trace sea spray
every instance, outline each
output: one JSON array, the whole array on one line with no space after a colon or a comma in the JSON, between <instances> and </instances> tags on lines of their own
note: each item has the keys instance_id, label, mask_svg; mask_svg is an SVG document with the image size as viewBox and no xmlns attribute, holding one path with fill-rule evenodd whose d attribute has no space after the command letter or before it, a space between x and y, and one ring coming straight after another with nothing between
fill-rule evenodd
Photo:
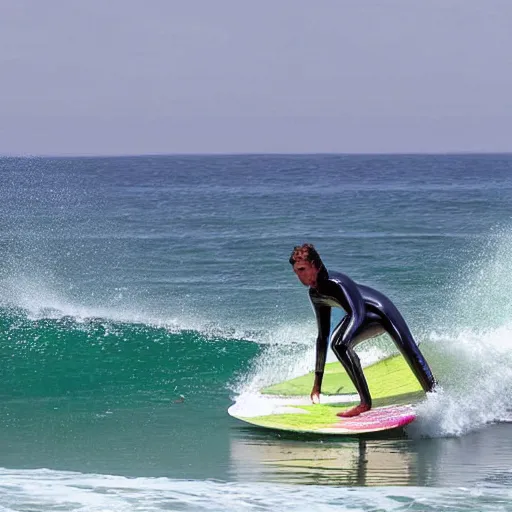
<instances>
[{"instance_id":1,"label":"sea spray","mask_svg":"<svg viewBox=\"0 0 512 512\"><path fill-rule=\"evenodd\" d=\"M493 422L509 419L512 406L512 298L512 234L509 230L502 228L493 232L479 256L463 266L457 274L457 285L453 287L453 296L448 299L445 313L429 336L429 360L440 384L438 392L433 394L418 408L419 420L410 429L410 434L426 436L458 436Z\"/></svg>"}]
</instances>

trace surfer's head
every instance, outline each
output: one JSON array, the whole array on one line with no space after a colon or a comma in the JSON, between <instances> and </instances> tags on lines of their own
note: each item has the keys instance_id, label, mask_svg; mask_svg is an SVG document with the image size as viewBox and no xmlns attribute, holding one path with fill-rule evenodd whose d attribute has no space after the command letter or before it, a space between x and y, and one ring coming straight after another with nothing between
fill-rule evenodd
<instances>
[{"instance_id":1,"label":"surfer's head","mask_svg":"<svg viewBox=\"0 0 512 512\"><path fill-rule=\"evenodd\" d=\"M289 261L292 266L294 271L301 282L306 286L315 287L317 282L318 273L325 268L319 255L315 248L312 244L302 244L304 245L294 247L291 255Z\"/></svg>"}]
</instances>

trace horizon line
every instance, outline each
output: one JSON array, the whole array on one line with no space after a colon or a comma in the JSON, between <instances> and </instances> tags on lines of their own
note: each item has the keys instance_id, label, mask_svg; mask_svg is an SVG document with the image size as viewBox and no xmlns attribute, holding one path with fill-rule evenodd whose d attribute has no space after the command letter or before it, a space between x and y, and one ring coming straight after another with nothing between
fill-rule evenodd
<instances>
[{"instance_id":1,"label":"horizon line","mask_svg":"<svg viewBox=\"0 0 512 512\"><path fill-rule=\"evenodd\" d=\"M244 156L248 157L259 156L467 156L512 155L512 150L506 151L467 150L453 150L451 151L406 151L402 152L394 151L384 152L380 151L370 152L333 152L321 151L317 152L313 151L309 152L248 152L244 151L238 152L180 152L116 153L64 153L60 154L48 153L26 153L4 154L0 153L0 158L5 159L11 158L15 159L30 158L52 159L69 158L75 159L82 158L137 158L160 157L229 157Z\"/></svg>"}]
</instances>

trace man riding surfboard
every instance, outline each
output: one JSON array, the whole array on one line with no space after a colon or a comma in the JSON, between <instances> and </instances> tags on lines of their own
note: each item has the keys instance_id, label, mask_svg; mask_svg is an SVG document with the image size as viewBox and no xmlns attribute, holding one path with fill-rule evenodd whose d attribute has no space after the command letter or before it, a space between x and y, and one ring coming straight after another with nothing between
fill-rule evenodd
<instances>
[{"instance_id":1,"label":"man riding surfboard","mask_svg":"<svg viewBox=\"0 0 512 512\"><path fill-rule=\"evenodd\" d=\"M315 379L311 395L312 402L319 402L330 330L331 307L339 307L347 313L333 330L331 348L351 379L360 397L360 404L353 408L337 414L342 417L356 416L371 409L372 403L370 392L358 357L354 350L355 346L363 341L386 332L390 335L425 392L432 391L435 385L435 379L426 361L415 342L407 324L395 305L383 294L367 286L358 284L346 275L341 273L327 270L314 246L308 243L294 248L289 261L302 284L309 287L309 296L316 315L318 330L316 349Z\"/></svg>"}]
</instances>

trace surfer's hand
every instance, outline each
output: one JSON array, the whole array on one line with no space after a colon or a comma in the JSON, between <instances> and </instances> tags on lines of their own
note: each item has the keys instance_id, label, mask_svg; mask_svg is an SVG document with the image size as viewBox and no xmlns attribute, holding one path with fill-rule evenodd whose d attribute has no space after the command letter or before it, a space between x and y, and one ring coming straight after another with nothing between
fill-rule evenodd
<instances>
[{"instance_id":1,"label":"surfer's hand","mask_svg":"<svg viewBox=\"0 0 512 512\"><path fill-rule=\"evenodd\" d=\"M317 404L320 403L320 395L323 377L323 371L315 371L315 377L313 387L310 396L311 399L313 404Z\"/></svg>"}]
</instances>

